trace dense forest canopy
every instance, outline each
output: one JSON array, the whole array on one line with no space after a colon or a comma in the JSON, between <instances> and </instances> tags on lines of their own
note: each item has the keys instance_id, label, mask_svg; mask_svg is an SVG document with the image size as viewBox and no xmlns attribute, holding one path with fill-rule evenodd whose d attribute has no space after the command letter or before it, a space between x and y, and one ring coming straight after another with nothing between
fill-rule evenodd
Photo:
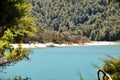
<instances>
[{"instance_id":1,"label":"dense forest canopy","mask_svg":"<svg viewBox=\"0 0 120 80\"><path fill-rule=\"evenodd\" d=\"M37 34L38 38L42 40L43 40L42 36L40 34L41 32L46 33L46 36L53 33L53 31L60 34L68 33L74 35L85 36L91 39L92 40L100 40L105 41L103 40L110 41L120 40L120 35L119 37L120 31L120 8L118 4L113 4L112 2L109 6L107 0L30 0L32 4L33 8L32 12L32 16L37 17L36 26L39 30L39 31ZM45 41L41 41L39 42L43 42Z\"/></svg>"}]
</instances>

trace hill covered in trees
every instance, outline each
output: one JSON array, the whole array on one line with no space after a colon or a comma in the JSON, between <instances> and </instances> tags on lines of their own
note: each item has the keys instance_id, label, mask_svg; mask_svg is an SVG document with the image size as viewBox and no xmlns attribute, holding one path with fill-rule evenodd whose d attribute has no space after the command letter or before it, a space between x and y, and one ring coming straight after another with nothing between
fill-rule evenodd
<instances>
[{"instance_id":1,"label":"hill covered in trees","mask_svg":"<svg viewBox=\"0 0 120 80\"><path fill-rule=\"evenodd\" d=\"M60 36L64 35L68 36L67 35L75 36L71 38L73 38L76 36L84 36L91 39L92 40L99 40L104 41L102 40L111 41L120 40L120 35L119 37L120 31L120 8L118 4L112 4L108 5L108 2L105 0L30 0L32 4L33 8L32 12L32 16L36 17L37 18L36 25L39 31L37 34L37 39L41 39L40 42L44 42L43 38L46 34L46 41L47 39L49 41L47 36L51 36L48 34ZM57 39L55 36L54 37ZM43 34L44 32L45 34ZM58 35L59 34L61 35Z\"/></svg>"}]
</instances>

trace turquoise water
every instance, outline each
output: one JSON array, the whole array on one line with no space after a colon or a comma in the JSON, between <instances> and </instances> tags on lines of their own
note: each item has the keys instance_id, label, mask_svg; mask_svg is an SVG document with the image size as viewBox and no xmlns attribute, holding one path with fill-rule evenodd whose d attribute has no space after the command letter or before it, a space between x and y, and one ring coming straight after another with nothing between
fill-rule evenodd
<instances>
[{"instance_id":1,"label":"turquoise water","mask_svg":"<svg viewBox=\"0 0 120 80\"><path fill-rule=\"evenodd\" d=\"M4 71L8 73L0 73L0 77L5 78L16 76L18 75L24 77L29 77L33 79L31 80L80 80L80 74L82 74L83 78L86 80L94 80L97 76L96 74L97 70L98 69L94 68L93 64L102 65L102 63L101 59L103 59L107 56L104 55L106 54L114 56L120 56L120 47L119 45L116 45L112 46L88 46L74 47L56 48L46 48L36 49L32 49L33 53L31 53L29 61L22 61L18 63L13 66L11 66L7 67Z\"/></svg>"}]
</instances>

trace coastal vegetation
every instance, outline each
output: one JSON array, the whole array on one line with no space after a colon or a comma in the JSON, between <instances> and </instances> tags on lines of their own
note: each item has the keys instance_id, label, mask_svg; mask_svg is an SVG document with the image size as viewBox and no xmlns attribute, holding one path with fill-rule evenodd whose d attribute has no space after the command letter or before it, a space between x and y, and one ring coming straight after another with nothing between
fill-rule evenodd
<instances>
[{"instance_id":1,"label":"coastal vegetation","mask_svg":"<svg viewBox=\"0 0 120 80\"><path fill-rule=\"evenodd\" d=\"M0 66L3 67L10 65L13 65L18 62L24 59L29 59L28 54L29 56L30 50L22 48L20 43L40 42L43 43L51 42L60 44L65 43L80 43L89 42L90 40L113 41L120 40L120 35L119 37L120 31L120 18L119 14L120 10L118 5L114 5L110 6L106 1L100 0L97 1L95 0L47 0L0 0L0 52ZM115 77L118 76L119 72L114 74L115 71L119 71L119 65L120 62L115 61L119 61L119 59L111 58L113 59L109 60L105 61L105 67L103 67L106 72L111 73L111 76L116 80L120 79ZM108 69L107 65L111 66L107 63L112 62L113 64L112 60L116 63L114 64L118 64L118 66L114 65ZM13 47L9 45L13 43L19 43L19 47L17 48L13 48ZM20 77L15 77L14 80L22 80L22 78ZM113 72L112 74L110 69L112 68ZM8 53L5 52L7 51ZM28 79L23 79L26 80Z\"/></svg>"},{"instance_id":2,"label":"coastal vegetation","mask_svg":"<svg viewBox=\"0 0 120 80\"><path fill-rule=\"evenodd\" d=\"M118 58L112 56L108 56L107 58L103 60L104 64L103 66L103 70L107 72L108 74L109 72L109 74L113 80L119 80L120 78L119 74L120 76L120 57L116 57Z\"/></svg>"},{"instance_id":3,"label":"coastal vegetation","mask_svg":"<svg viewBox=\"0 0 120 80\"><path fill-rule=\"evenodd\" d=\"M13 33L18 35L14 37L13 43L17 43L22 42L26 43L37 42L44 43L51 42L60 44L63 43L80 43L89 42L90 40L95 41L113 41L120 40L120 35L119 37L120 31L120 22L119 18L120 18L119 14L120 10L119 9L119 5L115 4L108 4L107 0L61 0L27 0L27 1L32 4L30 5L32 9L30 12L30 7L26 6L28 9L30 15L28 15L27 17L21 18L23 20L19 21L14 17L20 17L20 15L24 15L19 12L19 14L16 14L16 11L12 12L14 9L9 10L10 15L4 14L4 15L6 15L1 17L1 22L0 21L1 26L3 26L9 24L10 26L16 25L16 26L21 23L23 24L24 23L23 27L21 27L21 29L17 28L18 30L16 30L15 26L13 27L10 27L10 29L12 28L12 32L15 32ZM33 27L37 28L37 32L34 34L37 36L33 36L35 35L31 33L32 31L35 32L35 29L30 26L35 26ZM7 27L5 30L1 29L2 31L0 35L1 37L6 29L7 31ZM7 10L7 7L4 7L5 5L1 6L5 8L4 13ZM35 19L35 23L31 21L33 21L33 19ZM29 27L24 27L24 26L29 25ZM27 15L27 12L24 14ZM12 14L15 14L13 17ZM1 15L3 15L3 14L2 12ZM28 16L29 16L31 17L28 18ZM4 20L2 20L2 19L6 19Z\"/></svg>"},{"instance_id":4,"label":"coastal vegetation","mask_svg":"<svg viewBox=\"0 0 120 80\"><path fill-rule=\"evenodd\" d=\"M83 36L90 39L90 40L105 41L113 41L120 40L120 35L119 37L120 31L120 20L119 11L120 13L119 5L117 4L108 4L108 1L106 0L30 0L32 4L33 8L32 9L32 16L36 17L36 26L38 29L37 37L31 39L34 41L43 42L47 42L51 41L56 43L67 41L69 41L69 38L73 38L75 39L77 43L78 38L73 37L76 36ZM66 36L68 36L68 40L66 40ZM64 36L65 38L62 37ZM59 39L58 37L59 35ZM54 39L55 37L55 41Z\"/></svg>"}]
</instances>

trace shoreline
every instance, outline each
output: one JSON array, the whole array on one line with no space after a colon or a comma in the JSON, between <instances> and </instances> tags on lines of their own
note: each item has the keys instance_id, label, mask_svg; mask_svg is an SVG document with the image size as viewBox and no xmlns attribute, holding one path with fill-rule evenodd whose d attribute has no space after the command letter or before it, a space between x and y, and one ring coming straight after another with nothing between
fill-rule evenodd
<instances>
[{"instance_id":1,"label":"shoreline","mask_svg":"<svg viewBox=\"0 0 120 80\"><path fill-rule=\"evenodd\" d=\"M116 42L106 41L92 41L88 43L80 43L76 44L78 43L65 44L61 44L47 43L38 43L24 44L25 43L21 44L22 46L22 48L40 48L53 47L66 47L79 46L89 46L102 45L120 45L120 42ZM18 48L18 44L9 44L14 48Z\"/></svg>"}]
</instances>

